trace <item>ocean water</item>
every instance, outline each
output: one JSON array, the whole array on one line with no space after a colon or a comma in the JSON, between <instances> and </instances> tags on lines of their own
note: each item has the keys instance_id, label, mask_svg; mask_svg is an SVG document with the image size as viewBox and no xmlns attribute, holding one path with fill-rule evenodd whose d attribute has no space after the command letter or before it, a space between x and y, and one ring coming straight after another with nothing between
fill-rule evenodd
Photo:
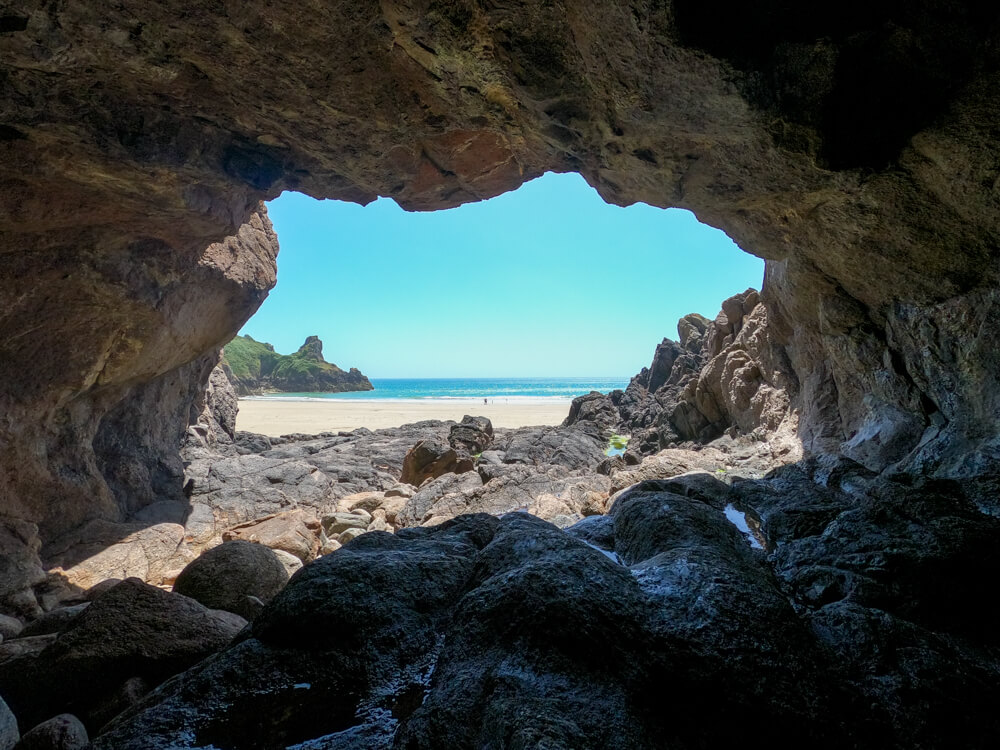
<instances>
[{"instance_id":1,"label":"ocean water","mask_svg":"<svg viewBox=\"0 0 1000 750\"><path fill-rule=\"evenodd\" d=\"M624 389L629 381L629 377L589 378L460 378L430 379L370 379L376 390L344 393L286 393L252 397L256 399L297 401L319 399L363 401L439 401L481 403L484 398L495 403L568 403L574 398L594 390L605 393L618 388Z\"/></svg>"}]
</instances>

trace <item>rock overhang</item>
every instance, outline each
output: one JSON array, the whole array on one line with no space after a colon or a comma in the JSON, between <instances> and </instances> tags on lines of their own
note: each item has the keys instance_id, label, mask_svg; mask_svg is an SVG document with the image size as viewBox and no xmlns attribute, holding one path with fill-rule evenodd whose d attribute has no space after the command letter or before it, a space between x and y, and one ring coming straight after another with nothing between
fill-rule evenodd
<instances>
[{"instance_id":1,"label":"rock overhang","mask_svg":"<svg viewBox=\"0 0 1000 750\"><path fill-rule=\"evenodd\" d=\"M995 12L974 1L932 10L880 2L803 15L773 3L749 13L734 3L589 3L571 8L541 2L499 7L470 2L368 2L280 8L254 3L129 8L80 3L58 8L25 0L7 13L0 35L5 95L0 103L0 241L7 262L0 274L3 330L0 357L6 415L2 507L54 534L90 515L127 516L135 504L110 493L100 466L122 458L94 435L115 432L115 452L141 434L135 467L159 465L180 433L190 391L178 386L178 365L206 376L205 366L185 365L230 337L273 285L276 238L257 206L286 189L363 203L385 194L409 210L432 210L500 194L545 171L578 171L609 202L685 207L769 262L763 297L801 385L801 434L809 452L845 452L877 470L899 461L927 472L974 472L989 464L997 433L995 419L980 407L997 397L994 338L982 324L996 305L1000 210L995 199L998 107ZM170 417L145 411L170 391ZM744 34L763 23L766 34Z\"/></svg>"}]
</instances>

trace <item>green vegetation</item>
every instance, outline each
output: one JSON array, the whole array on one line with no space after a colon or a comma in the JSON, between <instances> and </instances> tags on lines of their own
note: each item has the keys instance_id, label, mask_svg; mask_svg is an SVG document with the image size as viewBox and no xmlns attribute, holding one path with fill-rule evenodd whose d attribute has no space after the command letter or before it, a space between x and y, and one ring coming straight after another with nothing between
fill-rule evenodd
<instances>
[{"instance_id":1,"label":"green vegetation","mask_svg":"<svg viewBox=\"0 0 1000 750\"><path fill-rule=\"evenodd\" d=\"M225 346L223 360L229 367L234 375L241 380L250 379L258 379L263 375L269 375L282 355L277 354L269 344L258 342L249 336L238 336Z\"/></svg>"},{"instance_id":2,"label":"green vegetation","mask_svg":"<svg viewBox=\"0 0 1000 750\"><path fill-rule=\"evenodd\" d=\"M346 372L335 365L324 360L322 354L322 343L316 336L310 336L298 351L290 355L282 355L276 352L270 344L259 342L248 336L237 336L224 347L223 364L227 365L232 374L233 386L242 394L265 391L337 392L347 390L371 390L372 386L366 377L356 371Z\"/></svg>"},{"instance_id":3,"label":"green vegetation","mask_svg":"<svg viewBox=\"0 0 1000 750\"><path fill-rule=\"evenodd\" d=\"M609 440L609 445L605 452L606 456L620 456L625 452L630 436L625 436L616 434L612 434Z\"/></svg>"}]
</instances>

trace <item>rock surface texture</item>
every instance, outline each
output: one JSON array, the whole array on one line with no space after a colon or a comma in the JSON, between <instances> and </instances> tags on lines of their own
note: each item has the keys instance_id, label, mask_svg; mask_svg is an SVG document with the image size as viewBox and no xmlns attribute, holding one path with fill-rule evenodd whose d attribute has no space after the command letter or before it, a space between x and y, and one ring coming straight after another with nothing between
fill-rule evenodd
<instances>
[{"instance_id":1,"label":"rock surface texture","mask_svg":"<svg viewBox=\"0 0 1000 750\"><path fill-rule=\"evenodd\" d=\"M0 608L28 620L99 578L139 569L162 584L233 526L295 509L314 514L317 535L325 517L348 511L367 521L317 543L330 553L301 569L236 642L142 699L152 686L223 647L240 624L135 581L107 590L62 630L0 642L0 692L24 728L71 710L92 729L143 699L94 740L97 747L443 748L448 747L650 748L736 745L760 726L785 744L824 747L993 747L999 683L995 606L973 582L996 578L998 461L1000 457L1000 199L1000 10L988 2L791 4L706 1L550 3L423 2L144 4L14 0L0 12L0 480ZM565 428L496 435L475 468L390 497L404 455L421 439L447 444L449 426L274 441L233 431L223 390L205 395L219 346L232 338L274 283L277 242L260 201L288 189L361 203L389 195L410 210L444 208L502 193L548 170L580 172L608 201L688 208L767 261L763 289L728 300L714 321L690 315L618 401L582 403ZM710 459L747 463L787 430L803 455L772 475L712 484ZM602 462L615 411L637 431L635 455L711 439L714 454L664 456L632 468ZM566 517L600 512L571 534L525 514L447 517L482 502L494 513L525 497ZM158 636L164 621L183 610L175 639ZM369 491L382 497L341 509L339 501ZM682 464L701 471L683 480L669 474ZM46 674L44 691L25 675Z\"/></svg>"}]
</instances>

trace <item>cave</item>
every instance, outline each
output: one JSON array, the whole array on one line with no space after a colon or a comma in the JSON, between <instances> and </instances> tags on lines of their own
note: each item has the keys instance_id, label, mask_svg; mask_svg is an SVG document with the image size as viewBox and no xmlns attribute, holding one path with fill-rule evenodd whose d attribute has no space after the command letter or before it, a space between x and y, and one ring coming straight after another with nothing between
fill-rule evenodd
<instances>
[{"instance_id":1,"label":"cave","mask_svg":"<svg viewBox=\"0 0 1000 750\"><path fill-rule=\"evenodd\" d=\"M334 3L58 4L13 0L0 13L0 242L5 257L0 273L0 607L13 615L44 610L46 577L41 567L67 535L89 524L139 521L159 503L186 499L178 444L203 411L217 350L239 330L275 283L277 240L262 204L285 190L364 204L385 195L409 210L441 209L498 195L548 171L579 173L609 203L685 208L764 260L768 340L787 363L801 460L743 491L787 542L771 554L784 577L741 599L765 574L739 552L692 558L731 583L734 605L688 613L690 630L664 619L670 604L641 598L608 569L529 519L458 518L434 537L414 535L321 559L228 650L186 674L183 686L123 715L94 747L316 747L705 747L738 740L755 721L779 737L831 747L989 747L1000 729L992 708L1000 694L999 611L983 584L997 575L1000 366L998 243L1000 236L1000 11L980 0L904 3L881 1L809 9L776 2L495 3L472 0ZM638 490L613 521L637 581L654 557L636 529L667 528L682 548L707 522L703 510L678 500L675 520L650 516L643 495L700 491L659 484ZM351 565L413 574L394 600L358 592L352 604L374 615L363 624L310 609L334 590L330 576L357 582ZM253 690L270 684L289 699L271 734L226 736L227 710L259 713ZM418 641L440 632L473 574L482 587L466 595L440 660ZM430 684L422 704L374 695L405 676L405 688ZM773 618L770 636L740 638L740 618ZM529 536L544 554L535 570L515 542ZM651 695L668 674L685 677L667 691L668 712ZM805 543L818 555L807 570L788 560ZM316 673L316 653L333 660L334 682ZM521 588L499 584L505 570L522 570ZM393 713L393 733L377 733L379 711ZM395 642L392 670L375 652ZM331 726L301 716L327 707ZM354 712L332 703L365 694ZM224 676L249 664L244 682ZM699 641L697 622L715 634ZM716 726L716 707L732 724Z\"/></svg>"}]
</instances>

